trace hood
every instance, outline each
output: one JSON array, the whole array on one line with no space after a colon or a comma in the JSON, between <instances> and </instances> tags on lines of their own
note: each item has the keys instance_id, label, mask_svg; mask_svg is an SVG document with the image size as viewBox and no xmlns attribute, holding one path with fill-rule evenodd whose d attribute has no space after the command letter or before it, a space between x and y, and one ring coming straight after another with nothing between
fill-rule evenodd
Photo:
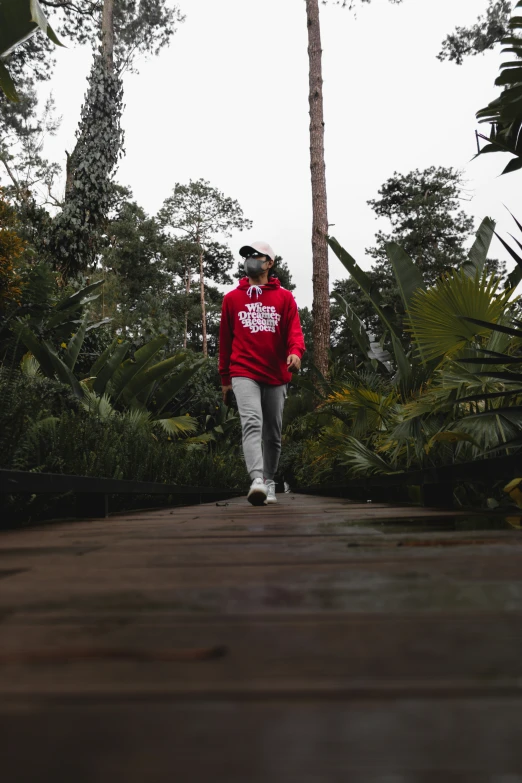
<instances>
[{"instance_id":1,"label":"hood","mask_svg":"<svg viewBox=\"0 0 522 783\"><path fill-rule=\"evenodd\" d=\"M268 283L260 286L261 290L273 290L281 288L281 284L278 278L274 277L269 279ZM248 277L243 277L239 282L238 287L242 290L247 290L251 288L251 285Z\"/></svg>"}]
</instances>

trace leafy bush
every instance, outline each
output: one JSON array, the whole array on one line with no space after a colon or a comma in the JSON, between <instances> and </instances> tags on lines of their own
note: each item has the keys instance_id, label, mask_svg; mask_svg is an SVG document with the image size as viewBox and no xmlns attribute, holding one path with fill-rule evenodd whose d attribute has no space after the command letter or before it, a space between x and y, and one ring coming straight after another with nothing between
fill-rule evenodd
<instances>
[{"instance_id":1,"label":"leafy bush","mask_svg":"<svg viewBox=\"0 0 522 783\"><path fill-rule=\"evenodd\" d=\"M389 244L387 250L403 301L409 332L408 343L394 328L394 324L381 299L353 258L332 238L329 243L373 305L385 332L380 342L370 335L345 301L338 295L339 304L345 307L347 321L365 359L362 371L347 371L315 385L308 379L300 379L302 405L306 395L315 391L316 409L286 423L285 440L290 443L282 464L300 483L342 482L350 478L387 474L508 454L522 445L521 379L518 367L522 362L522 322L517 321L517 303L509 300L521 277L522 258L508 247L518 267L509 275L509 289L502 290L498 278L488 272L487 255L495 224L486 218L479 229L475 243L460 269L444 274L428 288L412 260L398 245ZM389 350L383 345L390 338Z\"/></svg>"},{"instance_id":2,"label":"leafy bush","mask_svg":"<svg viewBox=\"0 0 522 783\"><path fill-rule=\"evenodd\" d=\"M3 368L0 372L0 428L1 468L166 483L182 486L197 486L224 489L242 489L249 483L242 458L232 458L227 449L218 448L217 434L184 439L166 431L145 412L133 411L119 412L112 409L109 402L100 404L97 410L89 407L89 401L79 402L68 387L55 380ZM37 495L32 497L14 496L0 498L6 518L23 520L73 512L72 498ZM139 502L137 496L122 496L116 500L119 508L132 508ZM147 505L161 505L167 497L158 496L148 499Z\"/></svg>"},{"instance_id":3,"label":"leafy bush","mask_svg":"<svg viewBox=\"0 0 522 783\"><path fill-rule=\"evenodd\" d=\"M12 370L5 366L0 368L0 468L12 468L17 450L28 428L41 421L51 417L58 418L65 413L79 410L78 403L68 387L53 379L44 378L37 373L28 379L18 369Z\"/></svg>"}]
</instances>

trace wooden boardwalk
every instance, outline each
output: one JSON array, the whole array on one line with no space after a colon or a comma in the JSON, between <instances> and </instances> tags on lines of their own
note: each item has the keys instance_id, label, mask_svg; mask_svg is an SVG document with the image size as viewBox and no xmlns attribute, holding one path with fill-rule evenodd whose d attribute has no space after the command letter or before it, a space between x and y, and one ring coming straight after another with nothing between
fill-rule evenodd
<instances>
[{"instance_id":1,"label":"wooden boardwalk","mask_svg":"<svg viewBox=\"0 0 522 783\"><path fill-rule=\"evenodd\" d=\"M0 534L0 766L4 783L200 783L521 783L522 777L522 531L477 519L438 510L402 508L288 494L274 507L252 508L242 499L172 510L128 514L101 521L60 524Z\"/></svg>"}]
</instances>

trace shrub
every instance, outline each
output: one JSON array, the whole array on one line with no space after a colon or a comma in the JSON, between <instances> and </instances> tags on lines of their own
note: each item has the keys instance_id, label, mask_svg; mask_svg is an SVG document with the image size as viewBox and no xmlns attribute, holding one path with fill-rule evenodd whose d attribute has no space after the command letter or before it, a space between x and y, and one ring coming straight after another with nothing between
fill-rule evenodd
<instances>
[{"instance_id":1,"label":"shrub","mask_svg":"<svg viewBox=\"0 0 522 783\"><path fill-rule=\"evenodd\" d=\"M242 459L231 459L227 453L212 451L206 443L189 443L173 437L156 425L146 415L139 415L135 412L118 413L103 418L85 410L67 387L54 380L35 376L25 376L18 370L8 371L4 367L0 372L0 427L1 467L26 471L102 477L234 490L244 488L249 481ZM73 512L72 497L38 496L31 497L11 496L0 500L8 520L29 520ZM119 496L114 507L133 508L138 501L137 496ZM167 498L159 496L147 500L146 505L161 505Z\"/></svg>"}]
</instances>

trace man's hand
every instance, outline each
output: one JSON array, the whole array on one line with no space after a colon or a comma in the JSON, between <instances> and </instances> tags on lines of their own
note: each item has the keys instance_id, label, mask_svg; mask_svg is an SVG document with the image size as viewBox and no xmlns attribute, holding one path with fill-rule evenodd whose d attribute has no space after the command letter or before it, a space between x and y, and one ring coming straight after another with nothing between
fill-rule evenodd
<instances>
[{"instance_id":1,"label":"man's hand","mask_svg":"<svg viewBox=\"0 0 522 783\"><path fill-rule=\"evenodd\" d=\"M297 372L301 367L301 359L296 354L290 354L287 359L287 367L290 372Z\"/></svg>"},{"instance_id":2,"label":"man's hand","mask_svg":"<svg viewBox=\"0 0 522 783\"><path fill-rule=\"evenodd\" d=\"M223 403L228 406L229 406L230 402L230 397L232 393L232 389L233 389L232 385L223 385L222 388L222 395Z\"/></svg>"}]
</instances>

